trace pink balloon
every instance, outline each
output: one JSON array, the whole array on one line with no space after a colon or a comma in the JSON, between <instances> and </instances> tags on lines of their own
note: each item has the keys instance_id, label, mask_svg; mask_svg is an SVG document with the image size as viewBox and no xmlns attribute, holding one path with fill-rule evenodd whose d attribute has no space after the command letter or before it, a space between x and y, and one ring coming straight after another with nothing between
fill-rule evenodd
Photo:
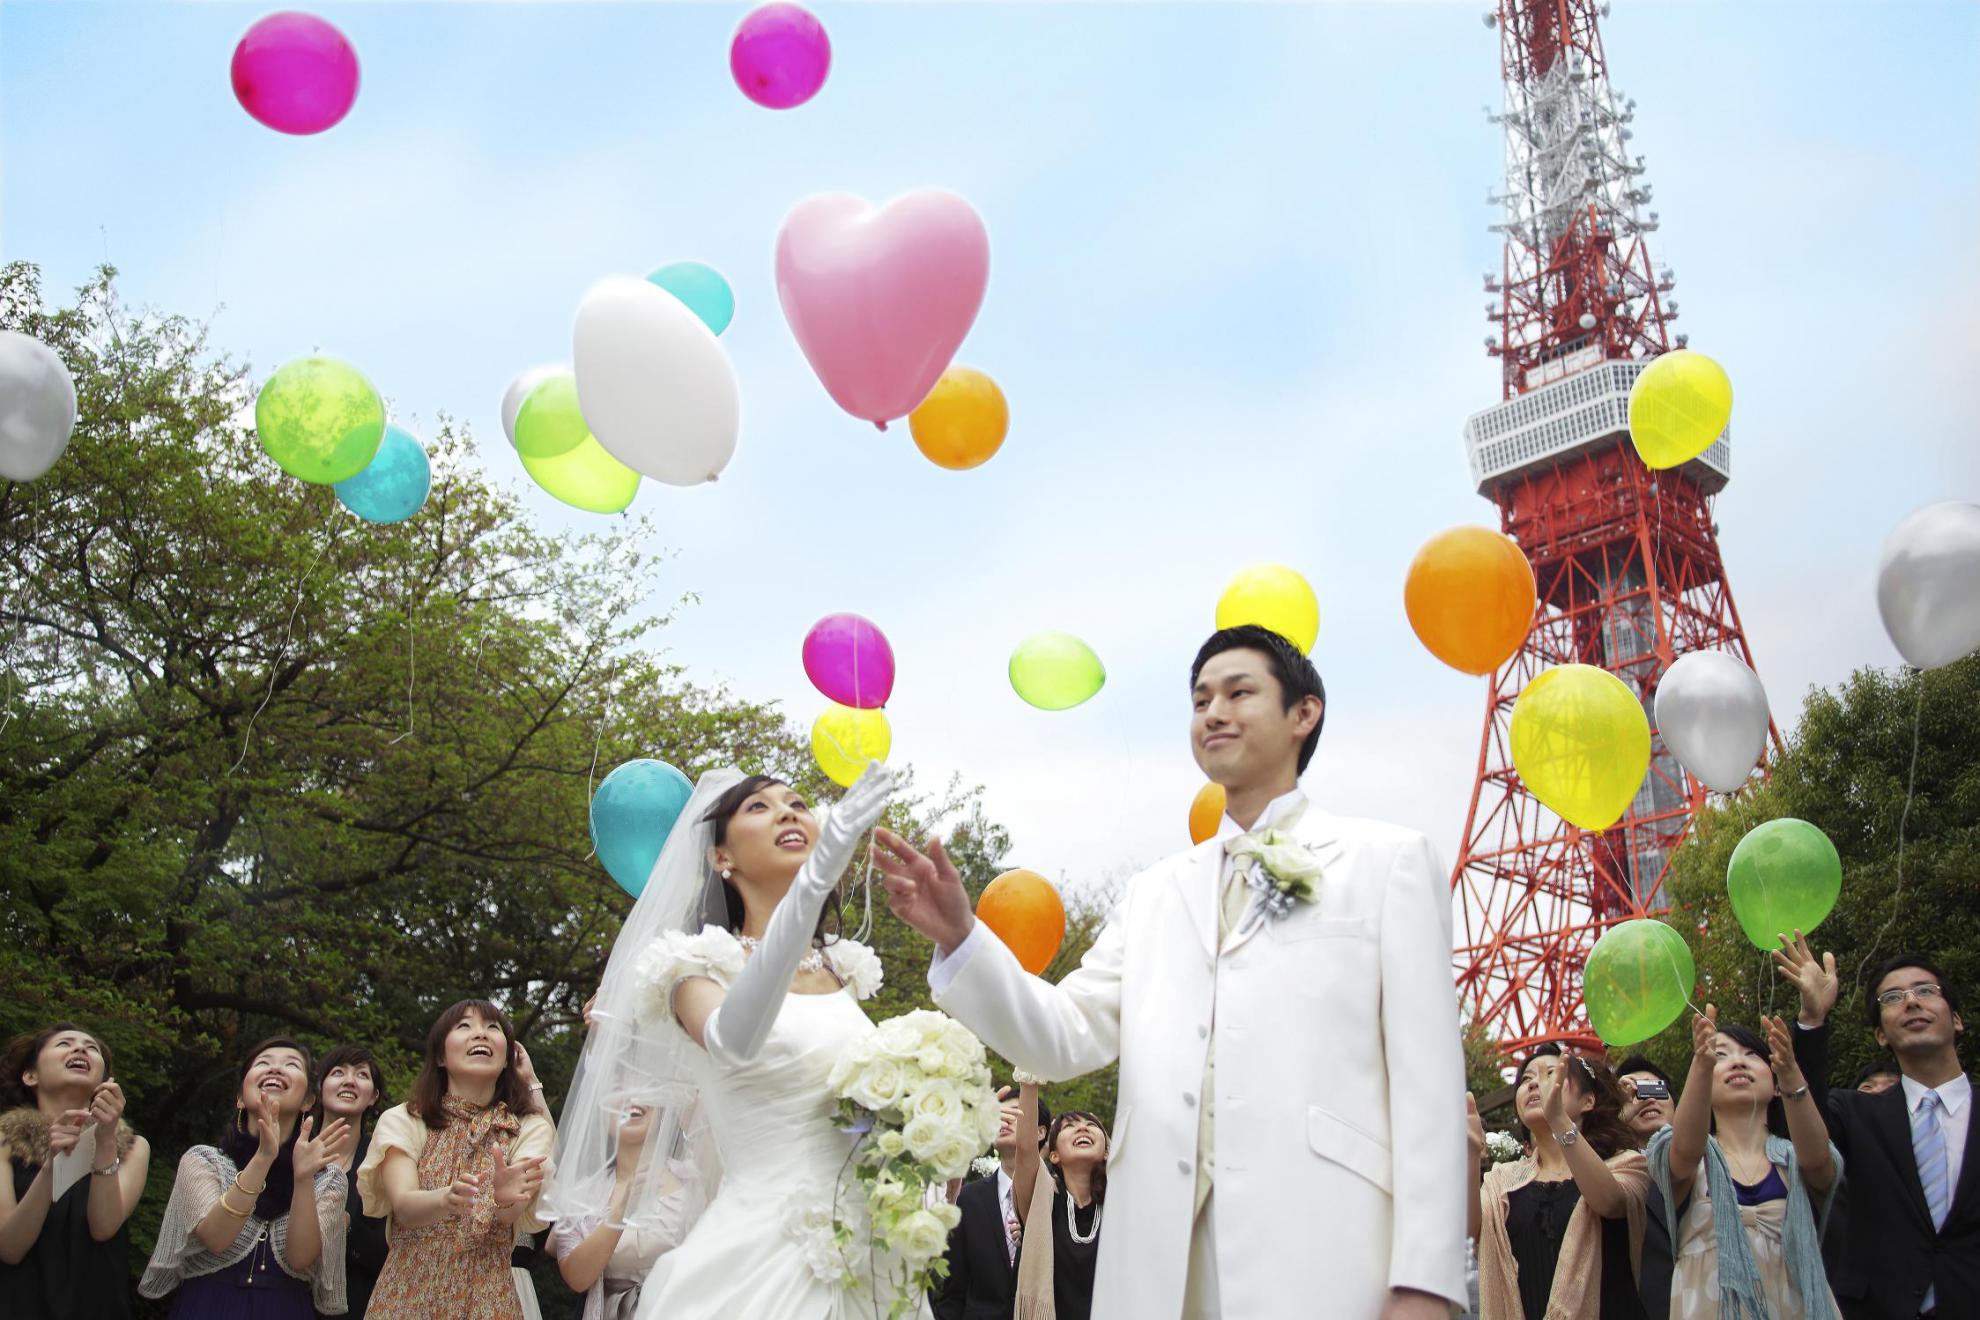
<instances>
[{"instance_id":1,"label":"pink balloon","mask_svg":"<svg viewBox=\"0 0 1980 1320\"><path fill-rule=\"evenodd\" d=\"M242 38L233 55L231 70L233 90L242 107L260 123L287 134L305 135L325 131L340 121L354 104L359 82L358 62L351 44L335 26L310 14L281 11L258 20Z\"/></svg>"},{"instance_id":2,"label":"pink balloon","mask_svg":"<svg viewBox=\"0 0 1980 1320\"><path fill-rule=\"evenodd\" d=\"M757 104L774 109L788 109L805 103L820 90L830 69L831 44L822 24L813 14L793 3L773 3L759 7L744 18L733 37L730 56L732 76L743 93Z\"/></svg>"},{"instance_id":3,"label":"pink balloon","mask_svg":"<svg viewBox=\"0 0 1980 1320\"><path fill-rule=\"evenodd\" d=\"M805 672L820 692L835 703L860 709L882 708L890 696L895 678L895 661L890 643L874 623L854 613L837 613L819 620L806 635L802 651Z\"/></svg>"},{"instance_id":4,"label":"pink balloon","mask_svg":"<svg viewBox=\"0 0 1980 1320\"><path fill-rule=\"evenodd\" d=\"M787 217L778 236L776 262L779 297L788 323L815 373L841 409L884 427L887 420L907 415L927 397L951 362L981 307L988 275L988 237L982 221L965 199L941 190L921 190L901 196L877 210L855 195L829 194L805 199Z\"/></svg>"}]
</instances>

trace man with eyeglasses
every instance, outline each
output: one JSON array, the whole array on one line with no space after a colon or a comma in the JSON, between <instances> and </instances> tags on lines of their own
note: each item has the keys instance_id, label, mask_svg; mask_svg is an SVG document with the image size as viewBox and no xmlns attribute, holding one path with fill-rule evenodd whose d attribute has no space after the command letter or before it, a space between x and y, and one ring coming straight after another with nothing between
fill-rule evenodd
<instances>
[{"instance_id":1,"label":"man with eyeglasses","mask_svg":"<svg viewBox=\"0 0 1980 1320\"><path fill-rule=\"evenodd\" d=\"M1802 1000L1793 1042L1797 1062L1826 1115L1832 1139L1843 1156L1843 1192L1848 1204L1848 1239L1828 1244L1832 1287L1847 1320L1909 1320L1917 1316L1980 1317L1980 1125L1972 1124L1973 1084L1961 1065L1956 1044L1963 1027L1957 989L1934 963L1916 955L1902 955L1884 962L1869 979L1868 1018L1878 1044L1894 1052L1902 1075L1900 1084L1879 1093L1828 1089L1828 1016L1840 991L1833 953L1816 959L1798 930L1773 956L1782 976L1798 989Z\"/></svg>"}]
</instances>

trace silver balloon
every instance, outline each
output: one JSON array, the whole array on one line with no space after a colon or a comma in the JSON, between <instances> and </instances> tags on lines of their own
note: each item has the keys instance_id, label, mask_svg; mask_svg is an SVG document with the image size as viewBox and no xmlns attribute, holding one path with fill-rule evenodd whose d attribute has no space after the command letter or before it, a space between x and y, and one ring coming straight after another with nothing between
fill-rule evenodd
<instances>
[{"instance_id":1,"label":"silver balloon","mask_svg":"<svg viewBox=\"0 0 1980 1320\"><path fill-rule=\"evenodd\" d=\"M44 343L18 331L0 331L0 478L18 481L32 481L47 472L67 448L75 423L77 403L73 379L59 356Z\"/></svg>"},{"instance_id":2,"label":"silver balloon","mask_svg":"<svg viewBox=\"0 0 1980 1320\"><path fill-rule=\"evenodd\" d=\"M1660 680L1654 703L1655 720L1665 745L1691 775L1717 792L1732 792L1747 782L1765 747L1770 721L1768 700L1762 683L1749 667L1727 652L1697 651L1680 656Z\"/></svg>"},{"instance_id":3,"label":"silver balloon","mask_svg":"<svg viewBox=\"0 0 1980 1320\"><path fill-rule=\"evenodd\" d=\"M1919 670L1946 666L1980 646L1980 504L1947 501L1921 507L1897 526L1884 545L1878 573L1878 605L1886 631L1904 659Z\"/></svg>"},{"instance_id":4,"label":"silver balloon","mask_svg":"<svg viewBox=\"0 0 1980 1320\"><path fill-rule=\"evenodd\" d=\"M505 392L501 410L504 430L510 444L515 445L515 427L520 408L537 386L558 375L570 373L569 366L543 365L529 369L514 379Z\"/></svg>"}]
</instances>

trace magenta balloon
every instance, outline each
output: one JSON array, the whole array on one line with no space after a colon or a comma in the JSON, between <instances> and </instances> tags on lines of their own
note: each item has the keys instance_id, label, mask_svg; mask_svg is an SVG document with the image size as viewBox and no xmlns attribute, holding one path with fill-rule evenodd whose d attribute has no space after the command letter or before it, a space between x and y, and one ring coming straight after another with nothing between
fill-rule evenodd
<instances>
[{"instance_id":1,"label":"magenta balloon","mask_svg":"<svg viewBox=\"0 0 1980 1320\"><path fill-rule=\"evenodd\" d=\"M351 44L335 26L311 14L279 11L256 22L242 38L233 55L231 70L233 90L242 107L260 123L284 133L304 135L322 132L337 124L354 104L359 82L358 62Z\"/></svg>"},{"instance_id":2,"label":"magenta balloon","mask_svg":"<svg viewBox=\"0 0 1980 1320\"><path fill-rule=\"evenodd\" d=\"M753 102L771 109L788 109L805 103L820 90L830 69L831 45L821 21L798 4L774 3L759 7L747 15L737 29L731 48L731 71L737 85Z\"/></svg>"},{"instance_id":3,"label":"magenta balloon","mask_svg":"<svg viewBox=\"0 0 1980 1320\"><path fill-rule=\"evenodd\" d=\"M885 706L895 681L895 661L891 646L875 623L851 612L829 615L814 624L804 639L802 651L805 672L822 694L838 704L859 709L875 709Z\"/></svg>"}]
</instances>

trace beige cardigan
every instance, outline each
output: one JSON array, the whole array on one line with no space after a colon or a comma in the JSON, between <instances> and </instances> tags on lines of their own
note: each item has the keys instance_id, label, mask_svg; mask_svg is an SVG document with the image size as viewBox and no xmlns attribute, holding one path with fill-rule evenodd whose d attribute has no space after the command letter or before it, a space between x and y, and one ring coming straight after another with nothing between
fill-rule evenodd
<instances>
[{"instance_id":1,"label":"beige cardigan","mask_svg":"<svg viewBox=\"0 0 1980 1320\"><path fill-rule=\"evenodd\" d=\"M427 1125L402 1103L386 1111L376 1123L366 1156L355 1175L365 1215L387 1219L388 1242L390 1234L389 1208L382 1184L382 1168L387 1154L394 1149L404 1152L417 1164L431 1132ZM540 1111L521 1116L519 1132L504 1156L510 1164L535 1156L551 1156L557 1135L552 1121ZM534 1203L516 1225L523 1235L541 1231L549 1222L536 1217ZM546 1182L551 1168L545 1163Z\"/></svg>"},{"instance_id":2,"label":"beige cardigan","mask_svg":"<svg viewBox=\"0 0 1980 1320\"><path fill-rule=\"evenodd\" d=\"M1522 1320L1517 1268L1506 1227L1509 1194L1533 1181L1538 1167L1528 1158L1495 1166L1484 1174L1480 1189L1481 1226L1477 1249L1480 1291L1480 1320ZM1583 1202L1577 1204L1569 1220L1545 1314L1548 1320L1592 1320L1599 1310L1602 1219ZM1639 1271L1646 1201L1650 1182L1646 1158L1639 1150L1622 1151L1604 1161L1625 1194L1632 1272Z\"/></svg>"}]
</instances>

